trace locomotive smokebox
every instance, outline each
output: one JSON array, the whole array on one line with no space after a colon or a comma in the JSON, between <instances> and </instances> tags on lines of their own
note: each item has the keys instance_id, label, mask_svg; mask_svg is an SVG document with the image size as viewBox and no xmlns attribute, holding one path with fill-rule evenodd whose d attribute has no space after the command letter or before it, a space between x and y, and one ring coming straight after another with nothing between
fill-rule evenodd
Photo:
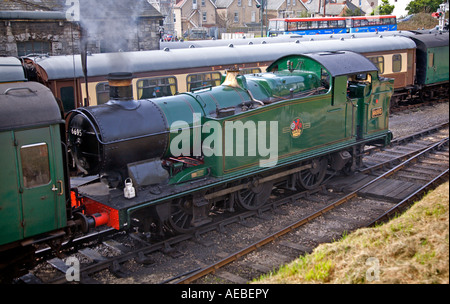
<instances>
[{"instance_id":1,"label":"locomotive smokebox","mask_svg":"<svg viewBox=\"0 0 450 304\"><path fill-rule=\"evenodd\" d=\"M69 142L74 160L79 170L87 175L101 175L110 186L120 185L129 176L128 169L132 164L153 161L158 162L168 149L169 137L169 127L164 115L159 106L150 100L137 100L133 99L132 73L113 73L108 75L110 90L110 99L107 103L90 107L79 108L73 111L69 121Z\"/></svg>"},{"instance_id":2,"label":"locomotive smokebox","mask_svg":"<svg viewBox=\"0 0 450 304\"><path fill-rule=\"evenodd\" d=\"M110 91L110 100L123 101L133 100L133 96L132 83L133 76L131 73L121 72L119 73L110 73L107 78L109 83Z\"/></svg>"}]
</instances>

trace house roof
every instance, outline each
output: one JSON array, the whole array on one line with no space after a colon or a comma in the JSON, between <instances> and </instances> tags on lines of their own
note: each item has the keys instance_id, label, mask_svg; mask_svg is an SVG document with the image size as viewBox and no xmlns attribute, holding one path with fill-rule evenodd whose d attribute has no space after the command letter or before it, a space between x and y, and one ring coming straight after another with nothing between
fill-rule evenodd
<instances>
[{"instance_id":1,"label":"house roof","mask_svg":"<svg viewBox=\"0 0 450 304\"><path fill-rule=\"evenodd\" d=\"M216 7L219 8L227 8L236 0L216 0L215 3Z\"/></svg>"},{"instance_id":2,"label":"house roof","mask_svg":"<svg viewBox=\"0 0 450 304\"><path fill-rule=\"evenodd\" d=\"M108 0L97 0L100 5L96 6L91 5L93 0L80 0L80 10L82 18L96 19L98 18L111 17L115 18L119 17L128 18L128 16L141 17L164 17L146 0L130 0L126 1Z\"/></svg>"},{"instance_id":3,"label":"house roof","mask_svg":"<svg viewBox=\"0 0 450 304\"><path fill-rule=\"evenodd\" d=\"M182 8L188 1L189 0L176 0L175 8ZM209 1L213 6L217 8L217 7L214 0L209 0Z\"/></svg>"},{"instance_id":4,"label":"house roof","mask_svg":"<svg viewBox=\"0 0 450 304\"><path fill-rule=\"evenodd\" d=\"M327 15L339 15L345 7L351 8L349 9L354 10L361 5L361 9L363 13L369 13L373 10L368 1L366 0L338 0L334 3L330 3L330 0L326 0L327 2L326 7L326 11L325 11ZM323 0L300 0L308 9L312 13L316 13L323 14Z\"/></svg>"},{"instance_id":5,"label":"house roof","mask_svg":"<svg viewBox=\"0 0 450 304\"><path fill-rule=\"evenodd\" d=\"M65 11L69 8L65 0L29 0L25 1L21 0L0 1L0 11L8 11L9 16L17 16L18 12L24 12L19 15L27 19L36 19L40 16L44 16L46 20L53 16L56 19L61 19L61 13L65 15ZM103 10L106 8L117 8L115 10L122 12L127 12L138 7L139 17L163 17L147 0L130 0L126 1L106 0L97 0L100 5L97 6ZM89 12L89 15L93 15L97 13L97 10L92 9L92 0L80 0L80 9L84 12ZM28 11L28 14L23 13ZM82 9L87 7L89 9Z\"/></svg>"},{"instance_id":6,"label":"house roof","mask_svg":"<svg viewBox=\"0 0 450 304\"><path fill-rule=\"evenodd\" d=\"M268 10L278 10L281 6L282 4L286 2L286 0L269 0L267 6ZM306 10L307 8L302 1L303 0L293 0L291 1L296 1L296 5L303 6Z\"/></svg>"},{"instance_id":7,"label":"house roof","mask_svg":"<svg viewBox=\"0 0 450 304\"><path fill-rule=\"evenodd\" d=\"M23 10L30 11L34 10L47 11L62 11L66 8L65 0L29 0L25 1L21 0L11 0L7 1L1 1L0 6L0 10Z\"/></svg>"},{"instance_id":8,"label":"house roof","mask_svg":"<svg viewBox=\"0 0 450 304\"><path fill-rule=\"evenodd\" d=\"M0 19L11 20L66 20L66 16L65 12L57 11L33 11L13 10L8 11L0 11Z\"/></svg>"}]
</instances>

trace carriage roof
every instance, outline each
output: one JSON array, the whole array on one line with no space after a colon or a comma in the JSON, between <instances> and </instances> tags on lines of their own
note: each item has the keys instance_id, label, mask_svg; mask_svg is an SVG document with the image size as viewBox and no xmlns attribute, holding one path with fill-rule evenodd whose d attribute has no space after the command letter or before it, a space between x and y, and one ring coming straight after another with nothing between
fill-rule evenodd
<instances>
[{"instance_id":1,"label":"carriage roof","mask_svg":"<svg viewBox=\"0 0 450 304\"><path fill-rule=\"evenodd\" d=\"M325 51L345 51L349 50L359 53L406 49L415 48L415 43L407 37L360 38L333 40L309 41L277 44L226 46L210 48L183 49L134 52L113 53L93 54L87 57L87 71L89 77L100 76L105 76L113 72L124 72L139 73L186 69L209 66L232 66L236 64L256 62L271 62L281 57L291 54L301 54ZM47 80L81 78L83 75L80 55L62 56L38 57L34 58L35 63L39 65L45 71Z\"/></svg>"}]
</instances>

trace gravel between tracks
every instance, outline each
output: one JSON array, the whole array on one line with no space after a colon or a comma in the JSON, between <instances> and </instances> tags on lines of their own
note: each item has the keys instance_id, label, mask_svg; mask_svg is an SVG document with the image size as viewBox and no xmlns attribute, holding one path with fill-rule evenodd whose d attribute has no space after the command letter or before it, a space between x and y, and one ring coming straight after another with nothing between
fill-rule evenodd
<instances>
[{"instance_id":1,"label":"gravel between tracks","mask_svg":"<svg viewBox=\"0 0 450 304\"><path fill-rule=\"evenodd\" d=\"M436 105L423 107L392 114L390 117L389 128L393 132L394 138L398 138L409 135L442 123L448 122L449 118L449 102L441 103Z\"/></svg>"}]
</instances>

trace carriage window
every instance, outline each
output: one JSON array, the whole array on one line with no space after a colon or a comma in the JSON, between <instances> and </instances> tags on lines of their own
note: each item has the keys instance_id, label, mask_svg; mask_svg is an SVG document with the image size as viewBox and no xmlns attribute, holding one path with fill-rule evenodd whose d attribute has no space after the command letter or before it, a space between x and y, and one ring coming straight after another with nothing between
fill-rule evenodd
<instances>
[{"instance_id":1,"label":"carriage window","mask_svg":"<svg viewBox=\"0 0 450 304\"><path fill-rule=\"evenodd\" d=\"M254 74L261 73L261 69L259 68L247 68L245 69L241 69L240 72L241 75L252 74Z\"/></svg>"},{"instance_id":2,"label":"carriage window","mask_svg":"<svg viewBox=\"0 0 450 304\"><path fill-rule=\"evenodd\" d=\"M369 60L377 67L380 74L383 74L384 72L384 57L382 56L376 56L374 57L368 57Z\"/></svg>"},{"instance_id":3,"label":"carriage window","mask_svg":"<svg viewBox=\"0 0 450 304\"><path fill-rule=\"evenodd\" d=\"M430 68L434 66L434 53L429 53L428 56L428 67Z\"/></svg>"},{"instance_id":4,"label":"carriage window","mask_svg":"<svg viewBox=\"0 0 450 304\"><path fill-rule=\"evenodd\" d=\"M155 98L155 97L172 96L177 93L177 83L175 77L162 77L160 78L154 78L142 79L138 80L137 84L138 92L138 99Z\"/></svg>"},{"instance_id":5,"label":"carriage window","mask_svg":"<svg viewBox=\"0 0 450 304\"><path fill-rule=\"evenodd\" d=\"M110 97L109 86L108 82L101 82L103 83L98 83L96 86L97 104L100 105L100 104L104 104L109 101Z\"/></svg>"},{"instance_id":6,"label":"carriage window","mask_svg":"<svg viewBox=\"0 0 450 304\"><path fill-rule=\"evenodd\" d=\"M22 167L23 182L24 188L34 188L42 185L46 185L50 183L50 171L49 162L48 147L46 143L40 143L31 145L22 146L20 151Z\"/></svg>"},{"instance_id":7,"label":"carriage window","mask_svg":"<svg viewBox=\"0 0 450 304\"><path fill-rule=\"evenodd\" d=\"M68 86L70 87L61 87L60 90L60 94L63 105L64 110L67 114L67 112L72 110L75 109L75 105L74 88L73 86Z\"/></svg>"},{"instance_id":8,"label":"carriage window","mask_svg":"<svg viewBox=\"0 0 450 304\"><path fill-rule=\"evenodd\" d=\"M392 66L393 72L400 72L402 68L402 59L400 54L394 54L392 58Z\"/></svg>"},{"instance_id":9,"label":"carriage window","mask_svg":"<svg viewBox=\"0 0 450 304\"><path fill-rule=\"evenodd\" d=\"M210 73L191 74L187 76L187 90L190 91L194 89L211 86L216 86L220 85L222 76L220 72L212 72Z\"/></svg>"}]
</instances>

